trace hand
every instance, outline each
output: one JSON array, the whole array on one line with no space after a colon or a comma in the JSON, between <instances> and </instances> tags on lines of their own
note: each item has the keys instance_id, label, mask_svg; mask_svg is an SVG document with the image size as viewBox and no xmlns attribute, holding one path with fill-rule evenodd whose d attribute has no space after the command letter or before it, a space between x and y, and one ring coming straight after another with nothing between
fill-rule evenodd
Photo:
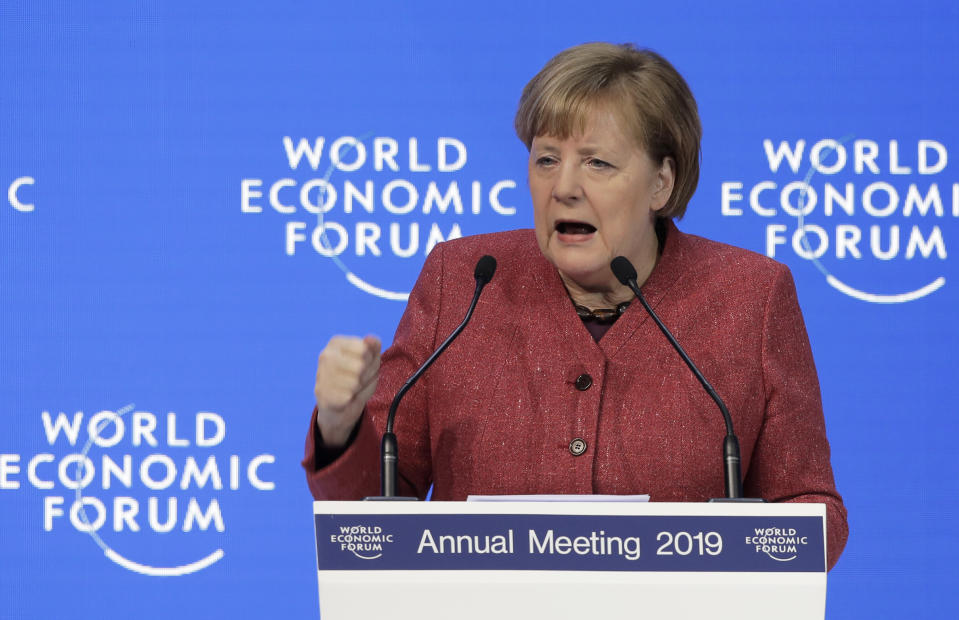
<instances>
[{"instance_id":1,"label":"hand","mask_svg":"<svg viewBox=\"0 0 959 620\"><path fill-rule=\"evenodd\" d=\"M377 337L369 335L364 338L345 336L334 336L319 355L314 392L317 405L317 424L326 446L335 448L345 445L367 402L374 392L379 375L381 342Z\"/></svg>"}]
</instances>

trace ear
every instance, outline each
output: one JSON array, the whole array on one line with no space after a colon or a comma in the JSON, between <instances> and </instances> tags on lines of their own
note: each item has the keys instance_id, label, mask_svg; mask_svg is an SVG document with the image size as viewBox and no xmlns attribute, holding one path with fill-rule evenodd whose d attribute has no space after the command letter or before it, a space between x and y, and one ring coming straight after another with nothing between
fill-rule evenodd
<instances>
[{"instance_id":1,"label":"ear","mask_svg":"<svg viewBox=\"0 0 959 620\"><path fill-rule=\"evenodd\" d=\"M656 173L653 183L653 192L651 208L654 211L658 211L665 207L668 202L673 190L675 181L675 163L673 158L666 156Z\"/></svg>"}]
</instances>

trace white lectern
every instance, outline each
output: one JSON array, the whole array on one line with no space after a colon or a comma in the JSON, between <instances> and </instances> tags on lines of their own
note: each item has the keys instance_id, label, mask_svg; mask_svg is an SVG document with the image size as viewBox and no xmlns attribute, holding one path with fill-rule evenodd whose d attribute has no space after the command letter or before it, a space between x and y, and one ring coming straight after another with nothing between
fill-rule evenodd
<instances>
[{"instance_id":1,"label":"white lectern","mask_svg":"<svg viewBox=\"0 0 959 620\"><path fill-rule=\"evenodd\" d=\"M390 618L394 620L586 619L638 618L823 619L826 587L825 508L822 504L791 504L559 502L314 502L321 620Z\"/></svg>"}]
</instances>

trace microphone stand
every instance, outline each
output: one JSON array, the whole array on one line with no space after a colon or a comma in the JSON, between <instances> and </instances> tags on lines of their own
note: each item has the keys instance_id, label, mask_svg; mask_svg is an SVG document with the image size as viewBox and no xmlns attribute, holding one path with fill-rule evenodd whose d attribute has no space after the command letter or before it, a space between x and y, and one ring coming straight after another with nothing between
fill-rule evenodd
<instances>
[{"instance_id":1,"label":"microphone stand","mask_svg":"<svg viewBox=\"0 0 959 620\"><path fill-rule=\"evenodd\" d=\"M716 391L703 375L673 335L650 306L642 294L637 282L637 274L631 263L625 257L619 256L612 261L611 268L619 281L630 288L643 307L718 407L724 419L726 430L723 447L724 478L726 497L709 499L710 502L764 502L762 498L743 498L740 449L738 438L734 432L732 419L726 406Z\"/></svg>"},{"instance_id":2,"label":"microphone stand","mask_svg":"<svg viewBox=\"0 0 959 620\"><path fill-rule=\"evenodd\" d=\"M393 431L396 412L403 397L433 363L463 330L471 318L483 288L491 280L496 268L495 258L485 254L477 263L474 273L476 284L473 297L464 319L423 364L404 384L396 394L389 408L385 430L381 444L381 495L368 497L364 499L375 501L417 501L416 497L397 496L397 479L398 449L397 438Z\"/></svg>"}]
</instances>

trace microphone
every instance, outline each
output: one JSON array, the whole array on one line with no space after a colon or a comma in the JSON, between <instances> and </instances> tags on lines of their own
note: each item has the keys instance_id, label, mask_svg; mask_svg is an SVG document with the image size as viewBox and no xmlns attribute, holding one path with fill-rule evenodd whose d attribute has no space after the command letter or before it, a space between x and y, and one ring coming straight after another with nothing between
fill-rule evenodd
<instances>
[{"instance_id":1,"label":"microphone","mask_svg":"<svg viewBox=\"0 0 959 620\"><path fill-rule=\"evenodd\" d=\"M477 281L478 290L490 282L497 268L497 263L494 257L489 255L485 255L480 258L475 267L474 272L474 277Z\"/></svg>"},{"instance_id":2,"label":"microphone","mask_svg":"<svg viewBox=\"0 0 959 620\"><path fill-rule=\"evenodd\" d=\"M495 272L497 264L495 258L489 255L483 255L474 268L474 276L476 283L472 300L463 320L424 363L413 373L396 394L390 406L381 445L381 496L365 498L369 500L414 500L418 498L396 496L398 455L397 450L397 440L393 431L395 415L401 399L433 363L463 330L471 318L483 289L491 280Z\"/></svg>"},{"instance_id":3,"label":"microphone","mask_svg":"<svg viewBox=\"0 0 959 620\"><path fill-rule=\"evenodd\" d=\"M646 301L637 283L637 272L628 259L621 255L612 260L610 267L616 278L631 289L646 311L656 324L718 407L724 418L726 429L726 434L723 445L724 474L726 495L726 499L715 499L709 501L764 501L760 499L743 498L739 442L734 432L732 419L726 406L713 387L706 379L679 343Z\"/></svg>"}]
</instances>

